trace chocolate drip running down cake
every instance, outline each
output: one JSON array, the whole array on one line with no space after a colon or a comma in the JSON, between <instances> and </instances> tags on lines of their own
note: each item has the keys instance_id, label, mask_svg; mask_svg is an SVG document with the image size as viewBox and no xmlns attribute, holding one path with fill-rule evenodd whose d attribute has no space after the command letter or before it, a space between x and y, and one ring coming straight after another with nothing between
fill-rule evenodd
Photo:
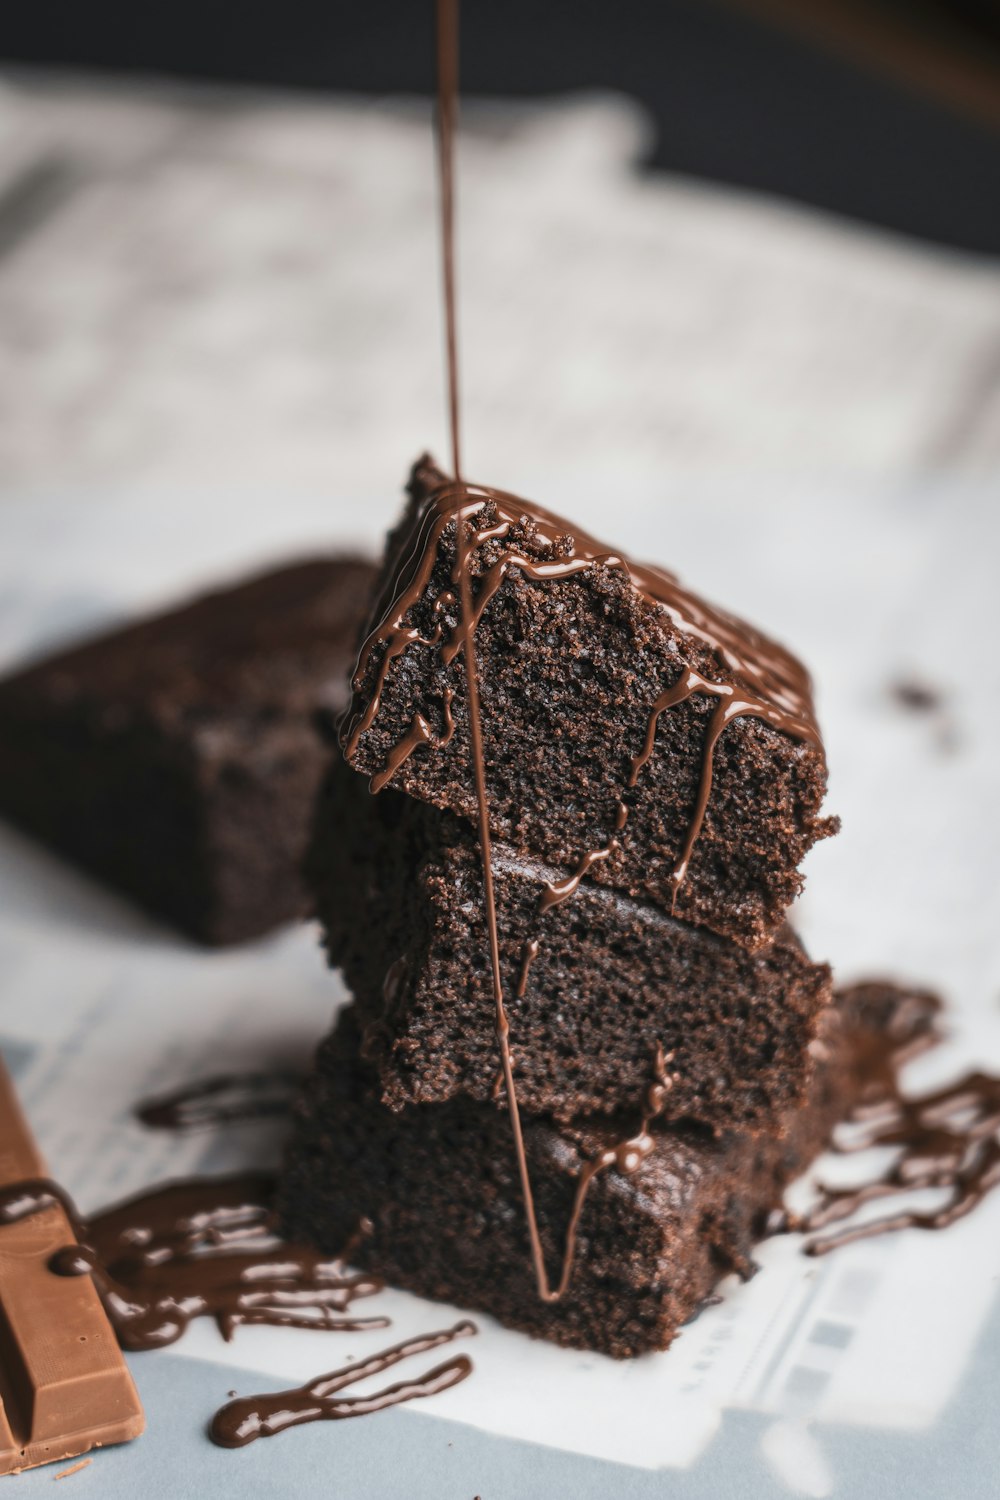
<instances>
[{"instance_id":1,"label":"chocolate drip running down cake","mask_svg":"<svg viewBox=\"0 0 1000 1500\"><path fill-rule=\"evenodd\" d=\"M835 829L820 813L827 772L806 671L789 653L747 625L689 593L670 574L635 563L534 504L493 490L454 484L425 456L411 471L409 507L389 542L372 623L354 680L354 695L341 737L346 758L377 790L386 784L472 821L477 807L460 617L456 520L469 528L467 563L480 682L480 712L491 834L514 850L650 902L751 948L773 938L802 882L797 869L811 845Z\"/></svg>"},{"instance_id":2,"label":"chocolate drip running down cake","mask_svg":"<svg viewBox=\"0 0 1000 1500\"><path fill-rule=\"evenodd\" d=\"M0 814L201 942L221 945L247 939L303 913L307 902L300 874L316 794L330 757L312 722L317 714L338 715L346 704L348 671L374 578L372 565L354 558L318 558L271 571L30 666L0 683Z\"/></svg>"},{"instance_id":3,"label":"chocolate drip running down cake","mask_svg":"<svg viewBox=\"0 0 1000 1500\"><path fill-rule=\"evenodd\" d=\"M714 1128L763 1128L803 1100L812 1070L814 1028L830 992L828 968L809 963L796 936L785 926L770 946L754 953L613 890L582 881L571 897L539 914L540 896L558 886L564 875L494 843L492 854L502 968L512 979L507 1001L520 1104L565 1121L580 1113L639 1110L657 1045L669 1056L670 1089L662 1114L696 1119ZM479 851L473 830L461 821L388 789L372 798L361 779L341 763L333 768L319 808L320 837L309 864L328 951L356 999L366 1058L377 1066L383 1101L390 1106L445 1100L460 1092L484 1101L498 1096L498 1076Z\"/></svg>"},{"instance_id":4,"label":"chocolate drip running down cake","mask_svg":"<svg viewBox=\"0 0 1000 1500\"><path fill-rule=\"evenodd\" d=\"M881 1006L869 1014L862 991L847 992L827 1011L822 1058L805 1105L774 1117L771 1133L754 1138L739 1132L714 1133L688 1124L651 1126L652 1148L628 1171L611 1165L593 1177L579 1216L572 1272L563 1298L546 1303L536 1295L519 1181L505 1116L492 1105L459 1098L447 1104L410 1106L396 1115L381 1105L377 1077L360 1057L357 1017L347 1011L322 1049L300 1105L283 1180L280 1206L286 1232L331 1252L346 1242L362 1216L372 1223L356 1252L363 1265L416 1293L491 1313L506 1324L560 1343L625 1357L665 1347L727 1272L750 1274L752 1250L789 1182L809 1165L863 1085L857 1057L894 1031ZM566 1127L538 1115L525 1124L525 1145L535 1189L539 1228L552 1281L558 1280L582 1172L627 1125L606 1119L585 1119ZM911 1007L905 1023L920 1031L929 1019Z\"/></svg>"}]
</instances>

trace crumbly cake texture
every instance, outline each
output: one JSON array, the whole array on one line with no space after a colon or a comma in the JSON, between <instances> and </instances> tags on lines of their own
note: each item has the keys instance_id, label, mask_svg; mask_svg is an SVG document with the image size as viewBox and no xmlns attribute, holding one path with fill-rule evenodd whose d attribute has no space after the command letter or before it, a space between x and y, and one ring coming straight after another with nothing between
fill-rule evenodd
<instances>
[{"instance_id":1,"label":"crumbly cake texture","mask_svg":"<svg viewBox=\"0 0 1000 1500\"><path fill-rule=\"evenodd\" d=\"M729 1270L750 1274L752 1250L788 1184L818 1153L859 1090L861 1073L851 1066L862 1029L872 1023L847 997L829 1010L821 1061L806 1105L792 1112L771 1135L759 1136L653 1124L654 1147L630 1176L609 1168L593 1180L581 1214L574 1267L566 1296L554 1303L541 1302L534 1286L524 1212L507 1117L493 1106L461 1098L445 1104L411 1106L396 1115L382 1106L374 1073L360 1058L356 1016L349 1010L323 1045L298 1109L281 1185L280 1210L285 1233L333 1253L341 1250L365 1218L371 1225L351 1255L392 1283L422 1295L490 1313L509 1326L570 1346L597 1350L619 1358L666 1347ZM559 1266L581 1164L615 1136L611 1121L558 1127L541 1116L525 1123L525 1141L543 1244L550 1269ZM622 1123L620 1140L636 1129L635 1119Z\"/></svg>"},{"instance_id":2,"label":"crumbly cake texture","mask_svg":"<svg viewBox=\"0 0 1000 1500\"><path fill-rule=\"evenodd\" d=\"M716 682L739 686L739 678L701 639L676 627L672 615L634 586L623 569L597 564L568 577L533 578L517 567L510 567L476 627L486 777L493 835L518 853L573 870L586 853L609 846L623 801L629 813L617 847L591 867L588 878L651 902L752 948L773 938L802 883L798 867L812 843L836 830L835 821L819 816L827 776L822 750L755 717L735 717L715 748L711 792L702 828L676 899L671 878L689 829L703 765L706 731L719 699L699 692L659 715L652 755L628 788L632 760L641 752L657 697L693 668ZM476 814L462 658L445 663L440 648L415 639L388 666L374 720L352 745L350 731L377 691L385 649L376 647L358 675L344 738L348 761L370 778L379 775L420 714L439 743L419 746L393 773L389 785L473 821ZM371 630L391 613L401 561L447 478L425 457L411 471L409 508L389 540ZM445 529L426 587L406 617L415 635L431 641L442 624L453 629L456 607L441 597L454 592L455 526ZM546 564L556 553L528 523L475 549L471 563L473 591L506 550ZM455 731L447 738L447 695Z\"/></svg>"},{"instance_id":3,"label":"crumbly cake texture","mask_svg":"<svg viewBox=\"0 0 1000 1500\"><path fill-rule=\"evenodd\" d=\"M319 558L283 567L77 647L16 673L0 683L0 814L204 944L226 944L250 938L303 913L307 903L300 872L317 792L330 757L315 728L315 716L340 714L374 577L372 565L355 558Z\"/></svg>"},{"instance_id":4,"label":"crumbly cake texture","mask_svg":"<svg viewBox=\"0 0 1000 1500\"><path fill-rule=\"evenodd\" d=\"M810 963L787 925L769 947L754 953L612 890L583 882L573 897L539 915L539 897L561 874L495 844L493 863L502 967L510 979L506 997L520 1106L565 1120L581 1114L640 1109L657 1046L669 1056L667 1110L672 1118L689 1116L714 1128L761 1128L802 1101L813 1068L812 1043L818 1015L830 997L829 970ZM484 1101L494 1096L498 1072L480 857L475 835L462 821L387 789L373 798L362 779L339 762L326 781L308 866L331 965L341 968L357 1003L365 1055L377 1068L387 1106L446 1100L460 1092ZM538 943L522 997L514 993L527 943Z\"/></svg>"}]
</instances>

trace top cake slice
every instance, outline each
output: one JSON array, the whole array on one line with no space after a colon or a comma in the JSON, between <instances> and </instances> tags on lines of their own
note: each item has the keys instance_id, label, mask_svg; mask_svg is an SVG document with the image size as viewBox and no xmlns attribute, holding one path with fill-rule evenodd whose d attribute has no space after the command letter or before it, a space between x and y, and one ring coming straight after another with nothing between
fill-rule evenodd
<instances>
[{"instance_id":1,"label":"top cake slice","mask_svg":"<svg viewBox=\"0 0 1000 1500\"><path fill-rule=\"evenodd\" d=\"M456 524L466 525L475 643L479 665L483 750L492 832L511 847L647 900L752 948L769 941L802 883L797 867L813 842L835 831L835 821L819 817L827 772L807 672L787 651L738 619L704 602L659 568L641 566L531 502L480 486L457 485L424 456L411 471L408 508L389 540L372 618L353 681L353 698L340 730L345 758L379 790L387 784L473 821L476 804L461 637Z\"/></svg>"}]
</instances>

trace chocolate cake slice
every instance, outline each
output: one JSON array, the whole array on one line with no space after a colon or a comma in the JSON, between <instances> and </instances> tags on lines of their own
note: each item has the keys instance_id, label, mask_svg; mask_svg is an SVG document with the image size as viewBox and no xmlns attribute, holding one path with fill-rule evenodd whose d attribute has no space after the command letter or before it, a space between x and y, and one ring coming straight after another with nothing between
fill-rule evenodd
<instances>
[{"instance_id":1,"label":"chocolate cake slice","mask_svg":"<svg viewBox=\"0 0 1000 1500\"><path fill-rule=\"evenodd\" d=\"M820 812L827 774L807 673L787 650L687 591L671 574L635 563L530 502L494 490L452 483L427 457L410 474L408 510L389 540L380 585L341 737L346 759L378 789L386 784L474 821L476 804L459 621L456 521L471 528L469 566L481 687L481 719L492 834L516 851L624 891L753 948L773 938L802 882L797 869L810 845L836 829Z\"/></svg>"},{"instance_id":2,"label":"chocolate cake slice","mask_svg":"<svg viewBox=\"0 0 1000 1500\"><path fill-rule=\"evenodd\" d=\"M714 1128L761 1127L802 1101L812 1069L811 1043L818 1014L830 997L829 970L809 963L795 935L785 926L770 946L752 953L704 929L677 921L656 907L582 880L573 896L540 910L566 875L494 843L493 875L518 1097L522 1107L564 1120L582 1113L639 1110L657 1047L669 1057L668 1115L692 1117ZM365 1056L377 1067L383 1101L393 1108L466 1094L483 1101L497 1096L499 1087L481 865L475 834L463 821L389 790L372 798L360 777L338 762L323 792L309 867L331 964L341 968L357 1003Z\"/></svg>"},{"instance_id":3,"label":"chocolate cake slice","mask_svg":"<svg viewBox=\"0 0 1000 1500\"><path fill-rule=\"evenodd\" d=\"M808 1166L866 1081L859 1059L900 1044L898 1029L883 1016L869 1017L852 991L830 1010L822 1060L806 1105L776 1122L774 1132L756 1138L737 1131L719 1135L691 1126L650 1126L651 1144L630 1173L611 1165L593 1176L581 1210L566 1294L546 1303L536 1293L521 1190L506 1117L497 1108L462 1098L445 1104L412 1106L395 1115L382 1106L375 1074L360 1059L356 1016L348 1011L323 1046L299 1108L279 1194L284 1231L332 1253L341 1250L365 1218L371 1226L353 1254L364 1266L419 1294L491 1313L505 1324L557 1342L623 1357L665 1347L728 1271L750 1272L752 1248L790 1180ZM636 1131L637 1120L560 1126L538 1116L525 1124L525 1144L549 1275L557 1281L582 1169L610 1142ZM929 1016L913 1013L905 1024L925 1028Z\"/></svg>"},{"instance_id":4,"label":"chocolate cake slice","mask_svg":"<svg viewBox=\"0 0 1000 1500\"><path fill-rule=\"evenodd\" d=\"M226 944L251 937L303 912L306 900L300 872L317 791L330 757L311 722L317 713L339 714L347 697L347 681L375 573L369 563L353 558L318 558L274 570L30 666L0 683L0 813L152 911L207 944Z\"/></svg>"}]
</instances>

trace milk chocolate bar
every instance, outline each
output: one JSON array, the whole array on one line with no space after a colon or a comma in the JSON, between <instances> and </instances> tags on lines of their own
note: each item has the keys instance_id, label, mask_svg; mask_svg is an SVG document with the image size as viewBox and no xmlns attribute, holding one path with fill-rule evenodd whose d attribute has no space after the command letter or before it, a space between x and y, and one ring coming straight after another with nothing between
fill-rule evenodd
<instances>
[{"instance_id":1,"label":"milk chocolate bar","mask_svg":"<svg viewBox=\"0 0 1000 1500\"><path fill-rule=\"evenodd\" d=\"M63 1208L56 1204L0 1228L0 1476L83 1454L97 1447L129 1441L141 1433L145 1423L139 1397L96 1290L88 1276L61 1277L48 1269L52 1254L74 1241L74 1234ZM0 1059L0 1187L46 1176L46 1170L21 1111L9 1077Z\"/></svg>"}]
</instances>

